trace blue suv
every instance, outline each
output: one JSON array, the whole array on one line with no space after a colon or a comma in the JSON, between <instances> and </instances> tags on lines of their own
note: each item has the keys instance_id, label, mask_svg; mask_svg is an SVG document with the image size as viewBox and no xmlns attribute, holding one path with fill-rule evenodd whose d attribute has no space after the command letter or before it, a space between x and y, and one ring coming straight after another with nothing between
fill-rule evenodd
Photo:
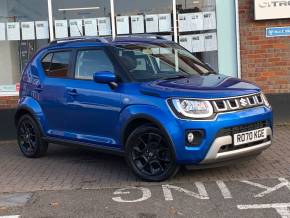
<instances>
[{"instance_id":1,"label":"blue suv","mask_svg":"<svg viewBox=\"0 0 290 218\"><path fill-rule=\"evenodd\" d=\"M18 110L15 116L15 123L17 127L18 141L21 151L26 157L35 158L44 155L50 143L82 145L108 152L124 155L131 170L141 178L148 181L162 181L174 175L182 165L192 169L220 166L235 161L256 156L271 145L272 137L272 110L265 96L257 86L249 82L219 74L176 43L166 40L161 37L135 36L124 36L113 39L109 37L89 37L71 38L55 41L38 52L27 65L22 77Z\"/></svg>"}]
</instances>

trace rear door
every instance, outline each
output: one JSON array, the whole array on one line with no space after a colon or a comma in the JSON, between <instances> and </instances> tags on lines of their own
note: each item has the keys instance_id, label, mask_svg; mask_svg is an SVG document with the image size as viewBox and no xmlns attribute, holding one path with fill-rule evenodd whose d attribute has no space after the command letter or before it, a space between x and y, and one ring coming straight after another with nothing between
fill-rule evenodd
<instances>
[{"instance_id":1,"label":"rear door","mask_svg":"<svg viewBox=\"0 0 290 218\"><path fill-rule=\"evenodd\" d=\"M70 64L72 56L72 50L61 50L59 51L53 51L45 55L41 62L42 62L43 69L45 76L40 82L38 89L37 88L39 101L45 116L46 120L45 129L47 130L47 134L51 136L64 136L65 129L66 101L66 88L70 83L72 79L70 68Z\"/></svg>"},{"instance_id":2,"label":"rear door","mask_svg":"<svg viewBox=\"0 0 290 218\"><path fill-rule=\"evenodd\" d=\"M113 147L118 147L117 142L118 133L116 131L116 126L118 122L121 109L120 93L119 93L118 88L112 90L108 84L95 83L93 80L93 74L96 72L107 71L116 72L116 69L112 60L106 49L99 47L91 48L81 49L76 51L74 61L75 64L74 69L75 74L74 81L67 89L67 100L68 110L66 115L67 119L67 128L72 139Z\"/></svg>"}]
</instances>

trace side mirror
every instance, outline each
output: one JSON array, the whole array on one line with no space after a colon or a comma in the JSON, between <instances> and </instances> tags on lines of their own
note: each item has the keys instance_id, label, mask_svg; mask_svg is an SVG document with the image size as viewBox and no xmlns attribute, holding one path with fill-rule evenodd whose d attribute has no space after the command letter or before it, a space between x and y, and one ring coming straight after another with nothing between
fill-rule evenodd
<instances>
[{"instance_id":1,"label":"side mirror","mask_svg":"<svg viewBox=\"0 0 290 218\"><path fill-rule=\"evenodd\" d=\"M117 86L117 78L113 72L107 71L98 71L93 74L93 80L97 83L108 84L112 87L110 88L116 88Z\"/></svg>"}]
</instances>

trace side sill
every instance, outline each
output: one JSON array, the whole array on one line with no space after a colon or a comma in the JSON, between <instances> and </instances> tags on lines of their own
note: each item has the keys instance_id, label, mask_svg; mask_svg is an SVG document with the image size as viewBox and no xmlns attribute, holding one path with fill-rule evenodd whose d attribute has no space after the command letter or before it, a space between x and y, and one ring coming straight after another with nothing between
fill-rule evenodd
<instances>
[{"instance_id":1,"label":"side sill","mask_svg":"<svg viewBox=\"0 0 290 218\"><path fill-rule=\"evenodd\" d=\"M82 147L84 147L92 150L97 151L104 153L116 155L120 156L124 156L125 154L125 152L116 148L112 148L100 145L97 145L89 143L74 141L65 139L61 139L52 137L43 137L42 139L49 143L59 144L67 146Z\"/></svg>"}]
</instances>

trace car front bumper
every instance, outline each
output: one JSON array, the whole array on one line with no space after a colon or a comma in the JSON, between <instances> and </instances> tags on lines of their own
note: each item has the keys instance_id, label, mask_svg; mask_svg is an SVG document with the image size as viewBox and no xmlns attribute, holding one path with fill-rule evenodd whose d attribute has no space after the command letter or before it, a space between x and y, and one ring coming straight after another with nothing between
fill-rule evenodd
<instances>
[{"instance_id":1,"label":"car front bumper","mask_svg":"<svg viewBox=\"0 0 290 218\"><path fill-rule=\"evenodd\" d=\"M177 163L184 165L191 165L194 167L204 167L238 160L259 154L271 145L273 136L272 123L272 110L266 107L257 107L231 113L220 114L215 120L209 121L198 121L178 120L178 131L175 130L171 135L172 142L174 145ZM250 130L262 128L266 128L267 139L257 142L245 145L235 147L233 144L233 134L237 132L226 131L223 130L233 129L236 131L236 128L254 124L256 123L264 123L266 126L255 126ZM205 133L204 138L199 146L190 146L186 145L185 134L187 130L203 129ZM237 130L238 133L249 131L242 128ZM226 146L230 149L221 149Z\"/></svg>"}]
</instances>

